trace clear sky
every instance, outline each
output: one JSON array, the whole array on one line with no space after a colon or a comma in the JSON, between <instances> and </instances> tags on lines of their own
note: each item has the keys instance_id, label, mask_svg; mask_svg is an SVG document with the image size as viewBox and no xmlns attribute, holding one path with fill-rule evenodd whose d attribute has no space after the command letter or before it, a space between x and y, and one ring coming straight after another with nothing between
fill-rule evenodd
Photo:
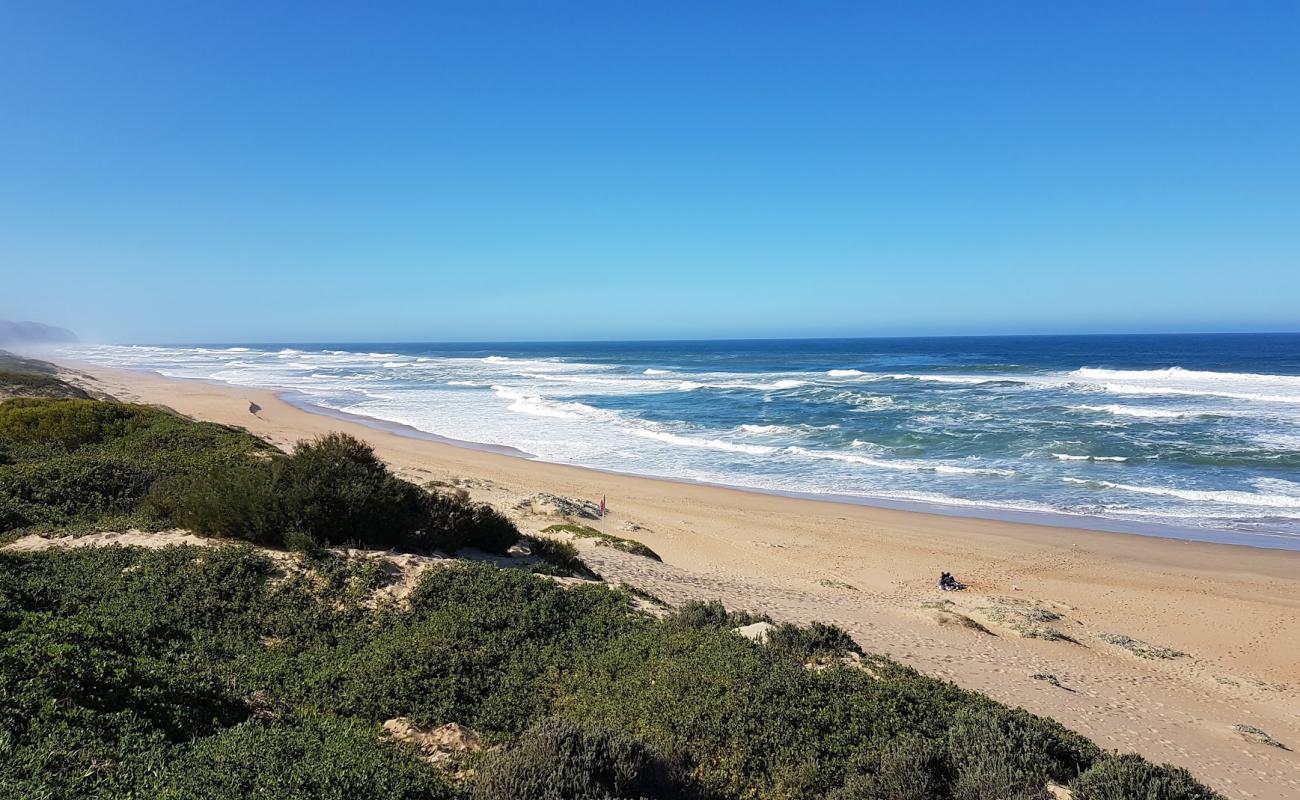
<instances>
[{"instance_id":1,"label":"clear sky","mask_svg":"<svg viewBox=\"0 0 1300 800\"><path fill-rule=\"evenodd\" d=\"M345 3L0 1L0 316L68 325L90 337L114 341L326 341L744 337L1046 332L1300 329L1300 2L692 2Z\"/></svg>"}]
</instances>

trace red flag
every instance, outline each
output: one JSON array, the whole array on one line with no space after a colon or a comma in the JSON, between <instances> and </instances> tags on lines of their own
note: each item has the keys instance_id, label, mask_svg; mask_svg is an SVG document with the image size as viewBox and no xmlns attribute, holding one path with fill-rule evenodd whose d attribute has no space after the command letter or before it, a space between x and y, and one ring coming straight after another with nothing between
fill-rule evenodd
<instances>
[{"instance_id":1,"label":"red flag","mask_svg":"<svg viewBox=\"0 0 1300 800\"><path fill-rule=\"evenodd\" d=\"M602 498L600 502L599 511L600 516L603 520L604 513L605 515L606 505L605 496L602 495Z\"/></svg>"}]
</instances>

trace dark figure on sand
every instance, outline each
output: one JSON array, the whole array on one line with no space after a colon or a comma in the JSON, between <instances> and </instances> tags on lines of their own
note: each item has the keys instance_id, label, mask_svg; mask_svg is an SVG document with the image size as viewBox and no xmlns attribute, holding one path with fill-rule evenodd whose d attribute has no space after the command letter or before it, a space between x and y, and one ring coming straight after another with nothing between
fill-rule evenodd
<instances>
[{"instance_id":1,"label":"dark figure on sand","mask_svg":"<svg viewBox=\"0 0 1300 800\"><path fill-rule=\"evenodd\" d=\"M939 589L946 591L957 591L965 589L966 585L958 582L949 572L943 572L938 582Z\"/></svg>"},{"instance_id":2,"label":"dark figure on sand","mask_svg":"<svg viewBox=\"0 0 1300 800\"><path fill-rule=\"evenodd\" d=\"M260 406L254 402L250 401L248 411L255 416L262 410Z\"/></svg>"}]
</instances>

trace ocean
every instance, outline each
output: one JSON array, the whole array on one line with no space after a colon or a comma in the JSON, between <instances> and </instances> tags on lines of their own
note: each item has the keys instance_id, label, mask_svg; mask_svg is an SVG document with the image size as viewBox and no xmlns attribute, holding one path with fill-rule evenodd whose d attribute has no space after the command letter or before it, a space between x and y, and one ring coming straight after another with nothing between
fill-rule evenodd
<instances>
[{"instance_id":1,"label":"ocean","mask_svg":"<svg viewBox=\"0 0 1300 800\"><path fill-rule=\"evenodd\" d=\"M1234 334L561 343L216 344L203 346L77 345L61 349L66 356L108 366L281 390L292 403L404 425L440 437L516 449L538 459L628 473L927 510L1300 549L1300 334Z\"/></svg>"}]
</instances>

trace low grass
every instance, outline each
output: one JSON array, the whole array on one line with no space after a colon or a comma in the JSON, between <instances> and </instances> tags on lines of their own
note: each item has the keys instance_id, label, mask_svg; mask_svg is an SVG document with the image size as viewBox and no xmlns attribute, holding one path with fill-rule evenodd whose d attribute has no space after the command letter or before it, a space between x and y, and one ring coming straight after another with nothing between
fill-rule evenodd
<instances>
[{"instance_id":1,"label":"low grass","mask_svg":"<svg viewBox=\"0 0 1300 800\"><path fill-rule=\"evenodd\" d=\"M1250 741L1285 750L1289 750L1289 748L1266 732L1259 728L1248 724L1235 724L1232 729Z\"/></svg>"},{"instance_id":2,"label":"low grass","mask_svg":"<svg viewBox=\"0 0 1300 800\"><path fill-rule=\"evenodd\" d=\"M1142 658L1170 660L1185 657L1186 653L1173 649L1148 643L1123 634L1107 633L1101 633L1097 638L1109 644L1122 648Z\"/></svg>"},{"instance_id":3,"label":"low grass","mask_svg":"<svg viewBox=\"0 0 1300 800\"><path fill-rule=\"evenodd\" d=\"M1015 631L1023 638L1030 638L1051 641L1065 641L1070 643L1079 644L1078 639L1046 623L1057 621L1061 619L1060 615L1048 609L1022 602L1000 601L991 606L978 609L993 622Z\"/></svg>"},{"instance_id":4,"label":"low grass","mask_svg":"<svg viewBox=\"0 0 1300 800\"><path fill-rule=\"evenodd\" d=\"M641 542L609 534L584 525L569 523L552 525L543 529L541 533L566 533L581 538L595 539L598 546L607 546L628 553L649 558L656 561L662 561L661 557Z\"/></svg>"}]
</instances>

